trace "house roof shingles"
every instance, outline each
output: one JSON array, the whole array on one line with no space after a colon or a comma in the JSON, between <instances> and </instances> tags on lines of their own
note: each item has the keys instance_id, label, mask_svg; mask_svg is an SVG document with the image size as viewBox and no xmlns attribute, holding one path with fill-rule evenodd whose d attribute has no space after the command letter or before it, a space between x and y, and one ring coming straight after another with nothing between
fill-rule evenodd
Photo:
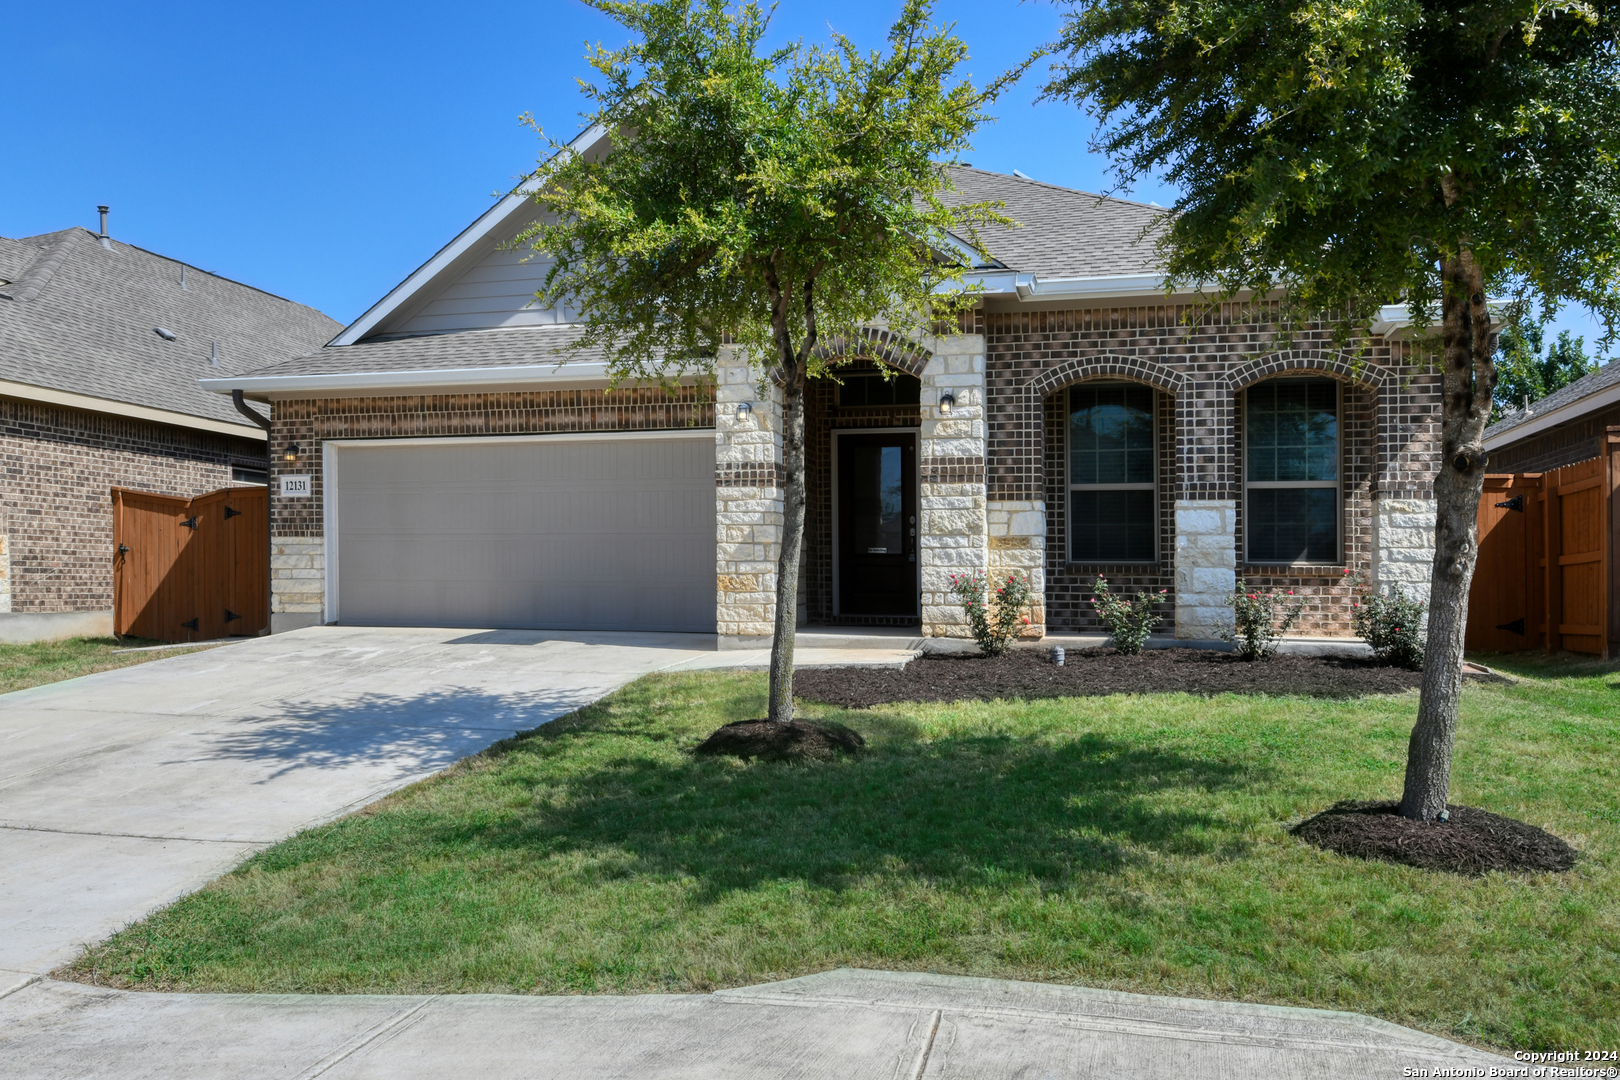
<instances>
[{"instance_id":1,"label":"house roof shingles","mask_svg":"<svg viewBox=\"0 0 1620 1080\"><path fill-rule=\"evenodd\" d=\"M1012 271L1048 277L1095 277L1148 273L1156 269L1153 229L1165 213L1165 209L968 167L954 167L949 172L956 189L945 196L951 204L988 201L1005 203L1004 212L1018 227L992 226L980 231L992 255ZM600 350L571 350L580 329L564 325L469 330L427 336L374 340L325 348L272 365L226 372L254 377L341 375L412 371L469 370L530 365L550 370L560 363L602 362Z\"/></svg>"},{"instance_id":2,"label":"house roof shingles","mask_svg":"<svg viewBox=\"0 0 1620 1080\"><path fill-rule=\"evenodd\" d=\"M77 228L22 239L0 238L0 319L0 380L204 418L253 429L227 399L198 387L198 378L238 374L316 349L341 329L340 324L316 310L188 266L184 291L180 286L181 262L115 240L108 251L89 230ZM211 345L217 341L219 368L210 364ZM154 332L157 326L176 334L171 342Z\"/></svg>"}]
</instances>

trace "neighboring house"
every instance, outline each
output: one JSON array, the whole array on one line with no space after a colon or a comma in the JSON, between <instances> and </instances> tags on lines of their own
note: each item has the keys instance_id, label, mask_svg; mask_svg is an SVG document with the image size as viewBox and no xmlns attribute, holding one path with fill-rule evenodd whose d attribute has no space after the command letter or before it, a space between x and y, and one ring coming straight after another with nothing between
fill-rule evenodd
<instances>
[{"instance_id":1,"label":"neighboring house","mask_svg":"<svg viewBox=\"0 0 1620 1080\"><path fill-rule=\"evenodd\" d=\"M1144 235L1159 209L966 167L952 171L961 199L1000 199L1021 228L990 232L984 298L959 335L891 345L885 361L901 373L886 383L864 364L849 368L842 384L813 383L807 411L810 492L800 616L808 624L913 626L930 635L965 636L963 617L948 589L952 572L1026 570L1036 581L1032 633L1094 630L1089 598L1098 573L1119 587L1169 590L1167 630L1184 639L1211 639L1225 620L1237 576L1306 596L1305 634L1350 635L1351 574L1426 592L1431 567L1439 376L1402 341L1403 312L1392 308L1355 353L1334 347L1326 330L1308 327L1284 346L1265 309L1229 305L1191 318L1191 297L1166 298ZM718 631L722 645L754 644L770 633L781 530L780 411L741 365L719 357L713 386L609 388L601 356L576 350L568 314L530 305L548 264L506 245L539 210L521 191L502 200L319 352L204 385L273 404L272 471L299 494L272 489L273 630L317 623ZM597 153L595 132L575 148Z\"/></svg>"},{"instance_id":2,"label":"neighboring house","mask_svg":"<svg viewBox=\"0 0 1620 1080\"><path fill-rule=\"evenodd\" d=\"M187 497L233 485L266 482L266 433L219 396L200 389L197 378L255 368L315 348L342 328L320 312L107 237L79 227L24 239L0 238L0 455L5 473L0 489L0 640L29 640L75 632L111 633L113 597L113 487Z\"/></svg>"},{"instance_id":3,"label":"neighboring house","mask_svg":"<svg viewBox=\"0 0 1620 1080\"><path fill-rule=\"evenodd\" d=\"M1598 456L1599 442L1609 429L1620 426L1620 364L1612 360L1595 371L1508 415L1486 429L1484 444L1489 455L1489 468L1492 473L1543 472Z\"/></svg>"}]
</instances>

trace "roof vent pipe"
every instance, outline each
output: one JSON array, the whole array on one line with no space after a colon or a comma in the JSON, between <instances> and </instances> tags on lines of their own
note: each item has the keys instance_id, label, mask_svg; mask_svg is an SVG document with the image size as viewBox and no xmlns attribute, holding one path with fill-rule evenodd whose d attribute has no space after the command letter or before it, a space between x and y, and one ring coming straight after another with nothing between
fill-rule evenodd
<instances>
[{"instance_id":1,"label":"roof vent pipe","mask_svg":"<svg viewBox=\"0 0 1620 1080\"><path fill-rule=\"evenodd\" d=\"M110 237L107 230L107 222L109 211L109 206L105 205L98 205L98 210L100 218L100 226L99 241L104 248L111 249Z\"/></svg>"}]
</instances>

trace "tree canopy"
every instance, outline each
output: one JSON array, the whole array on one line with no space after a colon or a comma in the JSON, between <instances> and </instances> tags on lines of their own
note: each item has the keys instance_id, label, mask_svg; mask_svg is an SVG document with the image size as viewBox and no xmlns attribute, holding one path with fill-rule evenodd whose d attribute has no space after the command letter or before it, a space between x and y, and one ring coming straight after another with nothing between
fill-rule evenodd
<instances>
[{"instance_id":1,"label":"tree canopy","mask_svg":"<svg viewBox=\"0 0 1620 1080\"><path fill-rule=\"evenodd\" d=\"M983 109L1018 73L1008 73L981 90L955 76L967 49L948 27L930 26L928 0L908 0L884 51L863 51L841 34L825 45L794 43L766 51L769 14L753 3L731 8L722 0L588 0L632 31L629 45L588 54L598 81L582 84L591 122L613 133L614 152L590 160L557 144L534 175L551 215L521 238L555 260L539 299L566 304L583 313L584 344L602 346L620 377L651 377L703 366L729 340L761 366L820 366L814 345L828 338L858 343L875 323L906 334L973 302L959 284L963 263L938 255L953 250L952 235L977 246L979 225L1005 221L989 203L945 204L948 171L986 116Z\"/></svg>"},{"instance_id":2,"label":"tree canopy","mask_svg":"<svg viewBox=\"0 0 1620 1080\"><path fill-rule=\"evenodd\" d=\"M1545 336L1544 323L1523 314L1501 330L1496 366L1498 374L1492 422L1597 370L1598 362L1587 357L1584 338L1565 330L1543 350Z\"/></svg>"},{"instance_id":3,"label":"tree canopy","mask_svg":"<svg viewBox=\"0 0 1620 1080\"><path fill-rule=\"evenodd\" d=\"M1227 290L1268 291L1277 283L1302 312L1346 312L1360 320L1404 295L1424 314L1438 310L1441 262L1466 247L1478 261L1491 294L1585 303L1613 325L1620 306L1620 5L1604 0L1169 0L1073 0L1059 47L1067 54L1046 94L1085 102L1101 123L1095 143L1113 157L1122 182L1157 173L1183 192L1162 241L1167 271L1179 282L1216 281Z\"/></svg>"}]
</instances>

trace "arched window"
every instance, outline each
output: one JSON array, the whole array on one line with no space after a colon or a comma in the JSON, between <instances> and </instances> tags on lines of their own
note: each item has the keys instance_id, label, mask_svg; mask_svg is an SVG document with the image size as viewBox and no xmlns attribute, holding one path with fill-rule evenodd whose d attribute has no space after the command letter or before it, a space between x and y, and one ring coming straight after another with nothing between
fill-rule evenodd
<instances>
[{"instance_id":1,"label":"arched window","mask_svg":"<svg viewBox=\"0 0 1620 1080\"><path fill-rule=\"evenodd\" d=\"M1156 558L1157 519L1155 414L1153 389L1137 384L1086 384L1073 387L1069 392L1068 465L1070 562L1084 563L1154 562Z\"/></svg>"},{"instance_id":2,"label":"arched window","mask_svg":"<svg viewBox=\"0 0 1620 1080\"><path fill-rule=\"evenodd\" d=\"M1342 478L1340 424L1340 388L1336 381L1323 378L1280 378L1256 384L1245 393L1244 452L1246 561L1250 563L1327 564L1341 562Z\"/></svg>"}]
</instances>

